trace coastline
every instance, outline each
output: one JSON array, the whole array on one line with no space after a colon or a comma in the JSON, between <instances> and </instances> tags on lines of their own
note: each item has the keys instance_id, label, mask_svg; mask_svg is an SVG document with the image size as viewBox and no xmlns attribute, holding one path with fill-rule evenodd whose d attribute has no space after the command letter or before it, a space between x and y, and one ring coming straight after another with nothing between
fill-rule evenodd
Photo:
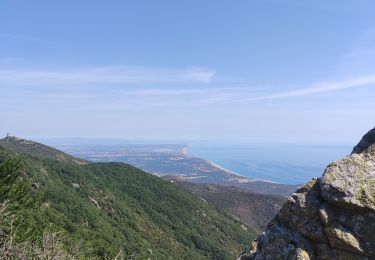
<instances>
[{"instance_id":1,"label":"coastline","mask_svg":"<svg viewBox=\"0 0 375 260\"><path fill-rule=\"evenodd\" d=\"M273 184L284 184L282 183L276 182L274 181L261 179L251 178L240 174L225 168L217 163L207 159L203 157L193 153L189 152L189 145L185 146L187 147L182 148L181 153L182 155L192 157L198 158L203 160L207 163L214 167L219 169L231 175L235 175L235 177L248 180L247 182L265 182Z\"/></svg>"},{"instance_id":2,"label":"coastline","mask_svg":"<svg viewBox=\"0 0 375 260\"><path fill-rule=\"evenodd\" d=\"M189 152L189 147L187 146L182 149L181 154L187 156L198 158L203 160L212 166L217 168L223 171L224 171L229 174L235 175L242 178L252 180L250 181L254 181L256 180L239 174L235 172L225 168L224 167L219 165L219 164L202 157L195 154Z\"/></svg>"},{"instance_id":3,"label":"coastline","mask_svg":"<svg viewBox=\"0 0 375 260\"><path fill-rule=\"evenodd\" d=\"M224 171L229 174L235 175L235 176L239 178L249 180L246 182L265 182L273 184L283 184L288 185L290 184L281 183L268 180L258 179L256 179L244 176L229 170L219 165L218 164L204 158L197 156L195 157L198 158L199 158L205 161L212 166Z\"/></svg>"},{"instance_id":4,"label":"coastline","mask_svg":"<svg viewBox=\"0 0 375 260\"><path fill-rule=\"evenodd\" d=\"M203 160L214 167L215 167L226 172L226 173L235 175L239 177L244 178L251 180L255 180L254 179L244 176L232 171L225 168L212 161L209 160L201 157L197 157L196 155L196 157L201 159Z\"/></svg>"}]
</instances>

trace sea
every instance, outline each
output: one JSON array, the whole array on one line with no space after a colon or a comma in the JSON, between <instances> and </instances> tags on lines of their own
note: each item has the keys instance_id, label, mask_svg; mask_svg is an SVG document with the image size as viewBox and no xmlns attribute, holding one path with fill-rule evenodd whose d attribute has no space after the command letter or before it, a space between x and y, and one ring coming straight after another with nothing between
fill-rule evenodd
<instances>
[{"instance_id":1,"label":"sea","mask_svg":"<svg viewBox=\"0 0 375 260\"><path fill-rule=\"evenodd\" d=\"M301 184L310 180L314 177L320 177L323 173L326 166L333 161L338 160L350 154L352 150L352 146L348 145L311 145L281 144L277 145L273 144L266 145L262 144L236 144L203 142L195 142L188 145L187 152L189 155L196 156L206 159L226 169L247 177L259 180L288 184Z\"/></svg>"}]
</instances>

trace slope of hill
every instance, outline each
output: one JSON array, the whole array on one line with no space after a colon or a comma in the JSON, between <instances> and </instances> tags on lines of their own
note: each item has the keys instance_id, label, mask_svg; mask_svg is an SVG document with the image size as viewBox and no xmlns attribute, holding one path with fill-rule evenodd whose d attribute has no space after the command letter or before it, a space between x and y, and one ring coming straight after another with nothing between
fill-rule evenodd
<instances>
[{"instance_id":1,"label":"slope of hill","mask_svg":"<svg viewBox=\"0 0 375 260\"><path fill-rule=\"evenodd\" d=\"M287 199L282 196L255 193L246 191L235 187L212 184L196 184L188 182L173 181L177 186L199 197L203 200L213 204L222 209L239 220L247 226L255 230L259 231L264 229L268 223L278 212Z\"/></svg>"},{"instance_id":2,"label":"slope of hill","mask_svg":"<svg viewBox=\"0 0 375 260\"><path fill-rule=\"evenodd\" d=\"M276 217L269 224L264 234L260 235L257 240L253 242L250 252L243 254L241 259L356 259L375 259L375 128L366 134L354 149L351 155L329 165L321 178L312 180L292 195Z\"/></svg>"},{"instance_id":3,"label":"slope of hill","mask_svg":"<svg viewBox=\"0 0 375 260\"><path fill-rule=\"evenodd\" d=\"M47 227L62 231L66 238L64 245L66 250L81 242L83 254L91 258L114 257L120 250L128 258L179 259L183 258L194 259L210 258L225 259L233 258L245 243L255 237L255 232L250 229L244 229L242 224L218 209L181 190L168 182L124 163L87 163L40 144L15 138L8 138L0 142L0 162L10 158L20 158L22 162L24 179L31 184L34 196L39 203L34 205L25 222L30 224L28 228L38 235Z\"/></svg>"},{"instance_id":4,"label":"slope of hill","mask_svg":"<svg viewBox=\"0 0 375 260\"><path fill-rule=\"evenodd\" d=\"M1 146L15 153L20 154L26 154L31 156L45 159L46 158L54 159L62 162L83 164L87 161L80 159L76 158L63 152L51 147L47 146L43 144L23 139L13 136L9 136L3 139L0 139L0 146Z\"/></svg>"}]
</instances>

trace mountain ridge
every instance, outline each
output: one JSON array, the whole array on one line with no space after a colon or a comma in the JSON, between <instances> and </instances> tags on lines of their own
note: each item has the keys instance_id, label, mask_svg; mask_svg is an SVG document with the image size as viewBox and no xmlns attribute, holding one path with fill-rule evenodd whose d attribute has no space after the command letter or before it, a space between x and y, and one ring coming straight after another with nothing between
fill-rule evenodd
<instances>
[{"instance_id":1,"label":"mountain ridge","mask_svg":"<svg viewBox=\"0 0 375 260\"><path fill-rule=\"evenodd\" d=\"M41 143L32 141L14 136L9 136L8 136L0 140L0 146L2 146L9 150L10 150L16 153L23 154L27 154L31 156L38 157L48 158L52 159L56 159L63 162L82 164L84 164L88 161L78 158L74 157L55 148L45 145Z\"/></svg>"}]
</instances>

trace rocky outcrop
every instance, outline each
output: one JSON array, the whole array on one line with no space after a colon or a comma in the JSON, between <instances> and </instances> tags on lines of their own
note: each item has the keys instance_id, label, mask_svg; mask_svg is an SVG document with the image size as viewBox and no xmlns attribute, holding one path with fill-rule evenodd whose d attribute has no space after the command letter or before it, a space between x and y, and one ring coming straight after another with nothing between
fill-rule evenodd
<instances>
[{"instance_id":1,"label":"rocky outcrop","mask_svg":"<svg viewBox=\"0 0 375 260\"><path fill-rule=\"evenodd\" d=\"M268 225L266 231L257 238L251 245L250 251L241 255L240 259L370 259L375 259L375 128L366 134L353 150L352 154L339 161L335 161L327 167L322 177L318 179L314 179L298 190L292 195L276 217Z\"/></svg>"},{"instance_id":2,"label":"rocky outcrop","mask_svg":"<svg viewBox=\"0 0 375 260\"><path fill-rule=\"evenodd\" d=\"M361 153L367 149L373 144L375 143L375 128L367 132L360 141L353 149L352 154L357 153L355 154L359 154Z\"/></svg>"}]
</instances>

